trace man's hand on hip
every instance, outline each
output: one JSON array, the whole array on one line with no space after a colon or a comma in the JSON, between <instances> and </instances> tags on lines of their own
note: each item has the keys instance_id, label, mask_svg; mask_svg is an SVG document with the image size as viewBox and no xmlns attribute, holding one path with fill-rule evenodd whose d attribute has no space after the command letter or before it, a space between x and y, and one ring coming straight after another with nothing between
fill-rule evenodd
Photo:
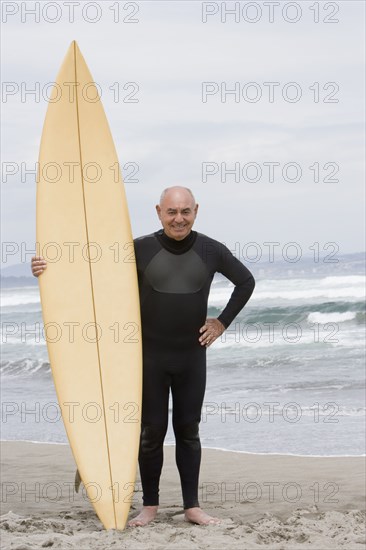
<instances>
[{"instance_id":1,"label":"man's hand on hip","mask_svg":"<svg viewBox=\"0 0 366 550\"><path fill-rule=\"evenodd\" d=\"M216 318L207 318L205 323L200 329L201 336L199 337L199 341L203 347L203 345L207 347L211 345L225 330L225 326Z\"/></svg>"}]
</instances>

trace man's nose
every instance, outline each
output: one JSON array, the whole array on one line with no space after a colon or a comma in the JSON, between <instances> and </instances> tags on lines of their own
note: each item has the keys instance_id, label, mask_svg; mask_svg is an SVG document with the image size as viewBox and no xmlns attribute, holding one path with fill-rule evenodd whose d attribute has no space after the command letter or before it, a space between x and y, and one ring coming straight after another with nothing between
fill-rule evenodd
<instances>
[{"instance_id":1,"label":"man's nose","mask_svg":"<svg viewBox=\"0 0 366 550\"><path fill-rule=\"evenodd\" d=\"M179 212L178 212L175 218L176 223L177 222L179 222L183 221L183 217L181 213Z\"/></svg>"}]
</instances>

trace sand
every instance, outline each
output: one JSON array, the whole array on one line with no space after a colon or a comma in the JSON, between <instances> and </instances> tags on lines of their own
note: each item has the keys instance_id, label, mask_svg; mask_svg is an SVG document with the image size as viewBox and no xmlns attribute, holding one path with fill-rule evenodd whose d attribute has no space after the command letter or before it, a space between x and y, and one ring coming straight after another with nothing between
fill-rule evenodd
<instances>
[{"instance_id":1,"label":"sand","mask_svg":"<svg viewBox=\"0 0 366 550\"><path fill-rule=\"evenodd\" d=\"M221 519L220 525L198 526L184 522L179 480L174 460L174 446L164 447L165 459L160 491L160 509L156 520L147 527L127 528L123 531L104 530L84 492L75 493L73 489L75 465L68 445L39 444L20 442L1 442L2 497L1 502L1 549L25 550L35 548L120 549L138 550L143 549L247 549L263 548L282 549L312 548L317 549L365 549L365 459L361 457L305 457L274 455L260 455L203 449L199 496L202 508ZM141 486L137 475L136 491L130 516L136 515L141 505Z\"/></svg>"}]
</instances>

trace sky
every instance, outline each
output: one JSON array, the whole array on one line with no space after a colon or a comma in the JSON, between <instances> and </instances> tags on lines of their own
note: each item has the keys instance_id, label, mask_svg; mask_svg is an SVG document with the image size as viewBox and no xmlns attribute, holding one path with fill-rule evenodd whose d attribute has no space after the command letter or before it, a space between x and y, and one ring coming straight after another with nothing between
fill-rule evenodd
<instances>
[{"instance_id":1,"label":"sky","mask_svg":"<svg viewBox=\"0 0 366 550\"><path fill-rule=\"evenodd\" d=\"M20 250L35 248L36 182L31 172L37 162L49 91L72 39L77 41L100 92L123 171L134 238L160 228L155 209L162 189L171 185L190 186L200 206L194 228L220 241L233 250L256 242L268 262L269 243L276 243L278 259L289 243L296 243L304 256L311 255L315 245L323 256L334 250L341 254L365 250L364 141L364 15L364 1L316 2L202 2L198 1L80 2L2 2L2 185L2 243L14 243L14 254L2 254L2 267L21 262Z\"/></svg>"}]
</instances>

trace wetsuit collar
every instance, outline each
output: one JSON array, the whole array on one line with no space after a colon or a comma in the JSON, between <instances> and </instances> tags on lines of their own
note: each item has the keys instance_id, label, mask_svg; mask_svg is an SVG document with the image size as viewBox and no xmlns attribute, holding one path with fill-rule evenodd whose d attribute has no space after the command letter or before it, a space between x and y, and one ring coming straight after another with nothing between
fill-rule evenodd
<instances>
[{"instance_id":1,"label":"wetsuit collar","mask_svg":"<svg viewBox=\"0 0 366 550\"><path fill-rule=\"evenodd\" d=\"M167 236L163 229L156 232L155 231L155 235L163 247L170 252L176 254L181 254L187 252L193 245L195 241L197 236L197 232L192 230L190 232L184 239L180 240L176 240Z\"/></svg>"}]
</instances>

